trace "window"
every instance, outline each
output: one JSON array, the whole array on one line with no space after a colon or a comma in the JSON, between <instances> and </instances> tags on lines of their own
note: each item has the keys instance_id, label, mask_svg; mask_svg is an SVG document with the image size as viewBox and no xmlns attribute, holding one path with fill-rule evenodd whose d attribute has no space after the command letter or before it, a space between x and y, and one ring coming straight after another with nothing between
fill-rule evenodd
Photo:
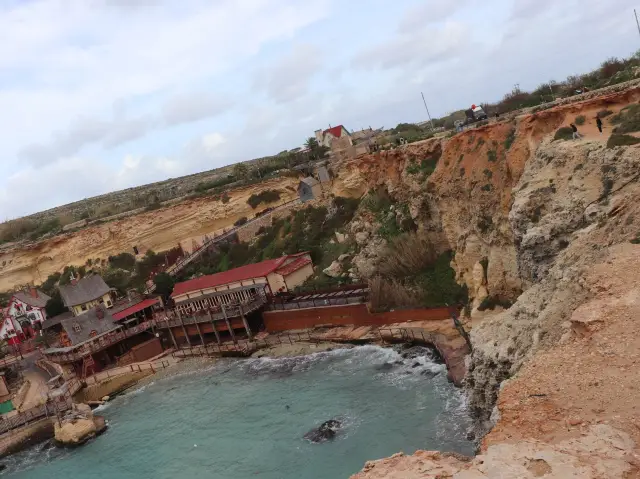
<instances>
[{"instance_id":1,"label":"window","mask_svg":"<svg viewBox=\"0 0 640 479\"><path fill-rule=\"evenodd\" d=\"M81 305L81 310L84 311L86 311L87 310L87 306L84 304Z\"/></svg>"},{"instance_id":2,"label":"window","mask_svg":"<svg viewBox=\"0 0 640 479\"><path fill-rule=\"evenodd\" d=\"M109 308L113 305L112 304L108 299L105 303L107 308Z\"/></svg>"},{"instance_id":3,"label":"window","mask_svg":"<svg viewBox=\"0 0 640 479\"><path fill-rule=\"evenodd\" d=\"M74 323L73 326L74 331L77 333L81 332L81 327L79 323Z\"/></svg>"}]
</instances>

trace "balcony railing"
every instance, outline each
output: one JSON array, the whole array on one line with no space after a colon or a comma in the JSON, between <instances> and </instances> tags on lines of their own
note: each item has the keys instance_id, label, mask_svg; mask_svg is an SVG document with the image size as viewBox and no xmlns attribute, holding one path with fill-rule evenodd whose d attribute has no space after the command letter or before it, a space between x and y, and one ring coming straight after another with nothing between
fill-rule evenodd
<instances>
[{"instance_id":1,"label":"balcony railing","mask_svg":"<svg viewBox=\"0 0 640 479\"><path fill-rule=\"evenodd\" d=\"M71 362L80 360L84 357L102 350L127 338L136 335L163 321L156 319L152 319L123 331L116 332L97 338L93 341L84 344L77 349L67 352L52 352L48 353L44 351L45 356L56 362Z\"/></svg>"},{"instance_id":2,"label":"balcony railing","mask_svg":"<svg viewBox=\"0 0 640 479\"><path fill-rule=\"evenodd\" d=\"M195 315L178 318L172 317L165 320L158 320L155 325L159 328L169 328L178 327L184 325L203 323L239 317L243 314L248 314L259 309L269 302L264 294L260 294L252 300L247 302L226 305L224 311L220 307L213 309L197 311Z\"/></svg>"}]
</instances>

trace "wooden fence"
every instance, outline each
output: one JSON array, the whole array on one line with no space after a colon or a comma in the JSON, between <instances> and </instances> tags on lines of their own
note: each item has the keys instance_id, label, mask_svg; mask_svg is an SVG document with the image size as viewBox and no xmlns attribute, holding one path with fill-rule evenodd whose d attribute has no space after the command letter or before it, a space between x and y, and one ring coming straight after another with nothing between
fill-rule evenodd
<instances>
[{"instance_id":1,"label":"wooden fence","mask_svg":"<svg viewBox=\"0 0 640 479\"><path fill-rule=\"evenodd\" d=\"M163 360L159 362L154 362L133 364L126 366L118 367L106 370L87 377L84 382L88 385L96 384L101 381L123 375L123 374L147 371L154 373L159 370L165 369L171 365L170 361Z\"/></svg>"}]
</instances>

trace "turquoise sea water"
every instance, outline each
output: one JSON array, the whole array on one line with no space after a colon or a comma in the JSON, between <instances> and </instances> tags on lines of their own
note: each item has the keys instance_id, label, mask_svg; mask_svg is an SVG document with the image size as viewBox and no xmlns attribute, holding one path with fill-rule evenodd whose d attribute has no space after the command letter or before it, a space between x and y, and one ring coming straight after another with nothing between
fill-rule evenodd
<instances>
[{"instance_id":1,"label":"turquoise sea water","mask_svg":"<svg viewBox=\"0 0 640 479\"><path fill-rule=\"evenodd\" d=\"M404 359L395 350L364 346L348 350L338 350L299 358L235 360L222 361L207 369L160 380L116 398L100 411L108 420L109 428L106 433L82 447L74 450L60 450L46 444L3 460L8 467L2 476L21 478L151 479L200 478L234 479L345 478L361 469L367 460L385 457L400 451L411 453L418 449L440 449L472 454L473 445L464 438L469 425L462 393L447 382L445 367L433 362L428 351L414 359ZM339 417L344 426L333 441L314 445L302 438L305 433L325 420Z\"/></svg>"}]
</instances>

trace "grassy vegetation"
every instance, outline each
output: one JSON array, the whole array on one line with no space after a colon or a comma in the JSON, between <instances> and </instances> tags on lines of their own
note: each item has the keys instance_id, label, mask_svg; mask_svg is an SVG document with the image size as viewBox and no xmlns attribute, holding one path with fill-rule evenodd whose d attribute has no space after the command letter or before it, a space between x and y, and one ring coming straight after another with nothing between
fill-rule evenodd
<instances>
[{"instance_id":1,"label":"grassy vegetation","mask_svg":"<svg viewBox=\"0 0 640 479\"><path fill-rule=\"evenodd\" d=\"M378 311L398 307L418 306L433 307L468 302L468 295L466 287L458 285L455 280L455 273L450 265L453 253L449 252L438 255L434 246L427 239L419 237L416 233L404 233L391 243L379 266L379 275L370 282L372 308Z\"/></svg>"},{"instance_id":2,"label":"grassy vegetation","mask_svg":"<svg viewBox=\"0 0 640 479\"><path fill-rule=\"evenodd\" d=\"M278 190L267 189L257 194L253 194L248 198L247 202L251 207L251 208L255 209L262 203L270 203L275 202L279 200L281 196L281 192Z\"/></svg>"},{"instance_id":3,"label":"grassy vegetation","mask_svg":"<svg viewBox=\"0 0 640 479\"><path fill-rule=\"evenodd\" d=\"M492 310L499 306L505 309L507 309L511 307L513 303L511 301L505 300L497 296L488 296L483 299L481 303L478 307L478 311Z\"/></svg>"},{"instance_id":4,"label":"grassy vegetation","mask_svg":"<svg viewBox=\"0 0 640 479\"><path fill-rule=\"evenodd\" d=\"M509 132L504 142L504 148L505 150L509 150L515 140L516 134L516 129L514 126Z\"/></svg>"},{"instance_id":5,"label":"grassy vegetation","mask_svg":"<svg viewBox=\"0 0 640 479\"><path fill-rule=\"evenodd\" d=\"M408 174L415 175L420 175L420 181L425 181L435 170L438 162L441 156L441 152L437 152L424 159L419 163L413 161L407 166L406 170Z\"/></svg>"},{"instance_id":6,"label":"grassy vegetation","mask_svg":"<svg viewBox=\"0 0 640 479\"><path fill-rule=\"evenodd\" d=\"M630 135L624 134L613 133L610 137L607 142L607 148L613 148L617 146L627 146L636 144L640 143L640 138L635 137Z\"/></svg>"},{"instance_id":7,"label":"grassy vegetation","mask_svg":"<svg viewBox=\"0 0 640 479\"><path fill-rule=\"evenodd\" d=\"M640 131L640 104L632 104L625 108L618 114L611 117L611 123L615 125L614 133L622 134Z\"/></svg>"},{"instance_id":8,"label":"grassy vegetation","mask_svg":"<svg viewBox=\"0 0 640 479\"><path fill-rule=\"evenodd\" d=\"M227 175L207 182L202 182L198 183L194 189L194 191L200 193L205 192L212 189L217 188L228 185L237 181L237 178L232 175Z\"/></svg>"},{"instance_id":9,"label":"grassy vegetation","mask_svg":"<svg viewBox=\"0 0 640 479\"><path fill-rule=\"evenodd\" d=\"M409 214L407 205L398 204L393 201L385 190L371 191L362 199L362 206L374 214L377 223L380 225L377 232L379 236L387 240L394 238L405 232L415 230L416 226ZM392 211L392 206L404 213L400 215L396 215L396 211ZM404 219L398 219L404 217Z\"/></svg>"},{"instance_id":10,"label":"grassy vegetation","mask_svg":"<svg viewBox=\"0 0 640 479\"><path fill-rule=\"evenodd\" d=\"M563 140L571 140L573 137L573 131L571 127L560 127L556 132L554 136L554 141Z\"/></svg>"}]
</instances>

